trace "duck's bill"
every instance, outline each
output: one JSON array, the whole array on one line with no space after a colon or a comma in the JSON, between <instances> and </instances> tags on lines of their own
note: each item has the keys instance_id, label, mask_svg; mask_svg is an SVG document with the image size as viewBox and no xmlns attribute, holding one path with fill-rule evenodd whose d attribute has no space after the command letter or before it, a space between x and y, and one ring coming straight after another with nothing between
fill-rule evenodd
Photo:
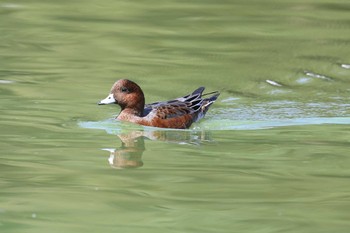
<instances>
[{"instance_id":1,"label":"duck's bill","mask_svg":"<svg viewBox=\"0 0 350 233\"><path fill-rule=\"evenodd\" d=\"M113 94L109 94L105 99L101 100L98 104L99 105L111 104L116 103L116 101L114 97L113 98Z\"/></svg>"}]
</instances>

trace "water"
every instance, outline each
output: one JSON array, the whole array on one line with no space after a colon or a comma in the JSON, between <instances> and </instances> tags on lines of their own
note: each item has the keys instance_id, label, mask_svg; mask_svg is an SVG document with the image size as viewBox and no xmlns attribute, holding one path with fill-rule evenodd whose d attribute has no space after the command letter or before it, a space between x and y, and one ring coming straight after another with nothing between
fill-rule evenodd
<instances>
[{"instance_id":1,"label":"water","mask_svg":"<svg viewBox=\"0 0 350 233\"><path fill-rule=\"evenodd\" d=\"M347 1L310 0L306 1L169 1L72 1L46 2L34 1L0 2L0 137L0 232L7 232L203 232L348 232L349 226L349 128L350 55L349 50L349 5ZM199 86L206 86L207 91L218 90L222 93L205 118L188 130L162 130L118 122L111 120L119 111L118 106L96 106L97 101L105 97L114 81L126 77L139 83L146 95L147 102L171 99L187 94Z\"/></svg>"}]
</instances>

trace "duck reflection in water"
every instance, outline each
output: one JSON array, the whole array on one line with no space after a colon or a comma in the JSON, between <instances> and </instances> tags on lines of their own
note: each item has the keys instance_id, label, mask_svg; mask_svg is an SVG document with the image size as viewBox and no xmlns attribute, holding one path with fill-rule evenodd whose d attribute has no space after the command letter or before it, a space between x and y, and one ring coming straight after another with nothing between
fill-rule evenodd
<instances>
[{"instance_id":1,"label":"duck reflection in water","mask_svg":"<svg viewBox=\"0 0 350 233\"><path fill-rule=\"evenodd\" d=\"M137 130L126 133L116 134L121 141L121 147L114 149L102 149L110 152L110 157L109 155L108 161L112 168L123 169L134 168L138 168L143 166L142 155L146 148L145 145L145 139L152 140L162 141L172 143L194 145L198 145L203 143L212 141L210 135L210 131L186 131L182 130L180 131L176 130L142 131Z\"/></svg>"},{"instance_id":2,"label":"duck reflection in water","mask_svg":"<svg viewBox=\"0 0 350 233\"><path fill-rule=\"evenodd\" d=\"M114 168L135 168L143 166L142 155L145 149L144 138L141 131L134 131L128 134L121 134L117 135L121 141L122 144L120 148L114 149L102 149L110 152L110 156L108 160L109 164Z\"/></svg>"}]
</instances>

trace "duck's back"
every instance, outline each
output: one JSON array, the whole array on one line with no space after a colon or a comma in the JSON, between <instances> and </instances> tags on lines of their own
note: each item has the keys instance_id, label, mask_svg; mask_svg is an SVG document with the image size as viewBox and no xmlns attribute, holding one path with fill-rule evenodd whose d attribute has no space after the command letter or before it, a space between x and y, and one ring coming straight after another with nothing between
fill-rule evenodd
<instances>
[{"instance_id":1,"label":"duck's back","mask_svg":"<svg viewBox=\"0 0 350 233\"><path fill-rule=\"evenodd\" d=\"M204 117L209 108L210 105L215 102L220 93L218 92L214 92L206 94L202 94L205 87L200 87L190 94L189 95L172 100L164 102L158 102L150 104L145 105L143 116L143 125L153 126L165 128L188 128L192 123L197 121ZM211 95L207 98L201 98L206 95Z\"/></svg>"}]
</instances>

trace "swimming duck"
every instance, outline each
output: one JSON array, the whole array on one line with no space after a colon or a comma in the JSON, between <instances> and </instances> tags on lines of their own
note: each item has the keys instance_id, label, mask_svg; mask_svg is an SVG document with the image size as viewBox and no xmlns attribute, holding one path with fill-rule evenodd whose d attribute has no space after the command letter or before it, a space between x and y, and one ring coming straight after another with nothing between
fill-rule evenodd
<instances>
[{"instance_id":1,"label":"swimming duck","mask_svg":"<svg viewBox=\"0 0 350 233\"><path fill-rule=\"evenodd\" d=\"M190 127L192 123L197 121L204 117L209 108L215 101L220 94L217 90L210 93L202 94L205 88L204 87L200 87L194 91L192 93L182 97L168 101L151 103L152 104L145 104L145 99L142 89L134 82L127 79L122 79L117 81L116 81L112 87L109 95L98 103L99 105L112 104L117 104L121 107L121 111L117 118L118 120L131 122L146 126L165 128L185 129ZM205 98L201 98L204 96L209 96Z\"/></svg>"}]
</instances>

